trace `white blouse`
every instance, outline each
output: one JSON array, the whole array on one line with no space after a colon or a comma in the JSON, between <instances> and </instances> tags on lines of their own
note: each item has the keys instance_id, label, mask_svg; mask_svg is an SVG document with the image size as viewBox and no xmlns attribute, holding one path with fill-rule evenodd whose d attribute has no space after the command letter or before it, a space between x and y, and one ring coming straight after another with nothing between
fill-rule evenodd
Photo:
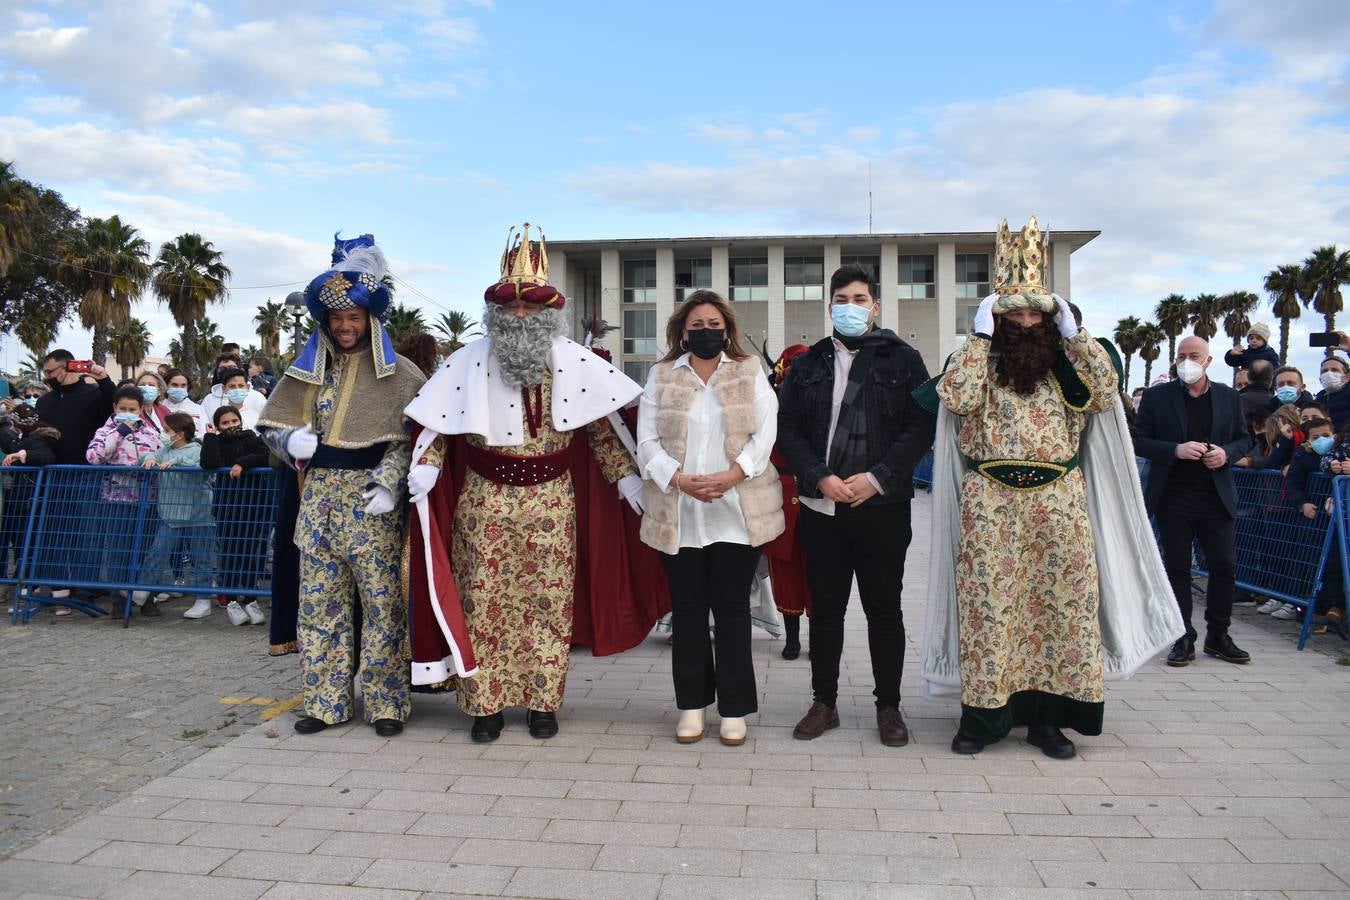
<instances>
[{"instance_id":1,"label":"white blouse","mask_svg":"<svg viewBox=\"0 0 1350 900\"><path fill-rule=\"evenodd\" d=\"M685 458L682 465L662 447L656 429L657 404L654 377L650 375L640 401L637 431L637 457L642 476L656 484L665 493L675 489L672 480L677 470L686 475L717 474L737 463L748 478L759 475L767 468L776 438L778 405L777 398L762 371L756 372L754 401L757 417L754 433L735 460L726 458L724 417L722 408L712 388L731 361L724 353L707 385L695 378L700 385L689 413ZM717 542L749 544L750 540L736 489L732 488L719 499L705 503L685 493L680 494L677 509L680 547L701 548ZM691 368L687 352L673 366Z\"/></svg>"}]
</instances>

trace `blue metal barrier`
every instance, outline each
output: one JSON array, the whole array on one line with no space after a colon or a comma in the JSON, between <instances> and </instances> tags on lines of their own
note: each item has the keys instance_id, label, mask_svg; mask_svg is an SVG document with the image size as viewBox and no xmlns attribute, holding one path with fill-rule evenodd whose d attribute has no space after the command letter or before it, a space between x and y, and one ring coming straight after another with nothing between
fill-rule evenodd
<instances>
[{"instance_id":1,"label":"blue metal barrier","mask_svg":"<svg viewBox=\"0 0 1350 900\"><path fill-rule=\"evenodd\" d=\"M19 570L27 537L35 517L36 505L34 501L37 485L42 469L34 467L12 466L0 468L0 585L13 585L17 583Z\"/></svg>"},{"instance_id":2,"label":"blue metal barrier","mask_svg":"<svg viewBox=\"0 0 1350 900\"><path fill-rule=\"evenodd\" d=\"M1297 605L1304 614L1297 648L1302 650L1315 621L1325 621L1315 616L1316 600L1322 591L1329 564L1344 571L1345 540L1335 541L1337 531L1332 517L1326 510L1326 502L1333 492L1333 479L1318 473L1309 477L1306 494L1317 510L1311 520L1289 503L1284 494L1284 477L1276 470L1253 471L1233 470L1238 496L1238 513L1236 523L1236 582L1239 587ZM1197 546L1194 569L1197 574L1208 575L1204 558ZM1338 476L1336 482L1348 480Z\"/></svg>"},{"instance_id":3,"label":"blue metal barrier","mask_svg":"<svg viewBox=\"0 0 1350 900\"><path fill-rule=\"evenodd\" d=\"M37 471L27 526L19 555L13 621L26 621L44 605L59 604L93 615L105 614L95 602L75 596L58 599L32 592L37 587L110 591L121 596L123 621L129 620L133 591L262 596L270 593L270 555L267 544L274 525L279 491L276 471L267 468L251 470L232 480L226 470L213 471L175 467L166 470L107 466L49 466Z\"/></svg>"}]
</instances>

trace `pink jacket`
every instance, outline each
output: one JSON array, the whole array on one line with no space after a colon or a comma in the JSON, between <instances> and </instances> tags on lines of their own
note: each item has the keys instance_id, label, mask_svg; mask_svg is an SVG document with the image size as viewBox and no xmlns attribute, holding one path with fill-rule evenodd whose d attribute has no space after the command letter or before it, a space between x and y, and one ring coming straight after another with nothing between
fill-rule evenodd
<instances>
[{"instance_id":1,"label":"pink jacket","mask_svg":"<svg viewBox=\"0 0 1350 900\"><path fill-rule=\"evenodd\" d=\"M130 435L123 436L118 431L118 422L111 417L93 436L86 453L87 462L93 465L102 465L134 467L139 465L147 455L153 454L161 448L160 434L142 418L133 426ZM140 500L140 485L142 476L138 473L122 476L112 475L105 479L101 493L102 499L117 502L134 502Z\"/></svg>"}]
</instances>

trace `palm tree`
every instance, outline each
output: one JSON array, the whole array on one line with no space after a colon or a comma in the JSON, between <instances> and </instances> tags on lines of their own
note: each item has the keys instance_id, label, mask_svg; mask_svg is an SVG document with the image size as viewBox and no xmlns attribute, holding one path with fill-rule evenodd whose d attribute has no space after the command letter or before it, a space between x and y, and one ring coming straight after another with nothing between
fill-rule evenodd
<instances>
[{"instance_id":1,"label":"palm tree","mask_svg":"<svg viewBox=\"0 0 1350 900\"><path fill-rule=\"evenodd\" d=\"M464 345L463 338L480 334L470 329L476 329L478 323L470 319L467 314L460 311L449 311L441 314L431 327L444 336L448 351L452 353Z\"/></svg>"},{"instance_id":2,"label":"palm tree","mask_svg":"<svg viewBox=\"0 0 1350 900\"><path fill-rule=\"evenodd\" d=\"M1234 348L1240 347L1243 340L1248 334L1252 326L1249 313L1254 312L1259 304L1259 298L1255 293L1248 291L1236 291L1219 297L1219 302L1224 314L1223 327L1225 334L1232 340Z\"/></svg>"},{"instance_id":3,"label":"palm tree","mask_svg":"<svg viewBox=\"0 0 1350 900\"><path fill-rule=\"evenodd\" d=\"M1327 245L1316 249L1303 263L1303 280L1300 293L1305 303L1311 302L1312 309L1325 317L1326 331L1334 331L1335 316L1344 309L1340 285L1350 284L1350 250L1341 251L1334 245ZM1335 348L1327 347L1327 356L1331 355Z\"/></svg>"},{"instance_id":4,"label":"palm tree","mask_svg":"<svg viewBox=\"0 0 1350 900\"><path fill-rule=\"evenodd\" d=\"M55 339L59 325L49 317L31 316L25 316L16 323L14 330L21 343L33 351L39 353L45 353Z\"/></svg>"},{"instance_id":5,"label":"palm tree","mask_svg":"<svg viewBox=\"0 0 1350 900\"><path fill-rule=\"evenodd\" d=\"M256 327L256 332L262 341L264 355L274 357L279 355L281 334L288 323L287 309L283 303L269 299L259 306L253 320Z\"/></svg>"},{"instance_id":6,"label":"palm tree","mask_svg":"<svg viewBox=\"0 0 1350 900\"><path fill-rule=\"evenodd\" d=\"M46 348L28 353L19 364L18 375L21 380L28 381L41 381L42 361Z\"/></svg>"},{"instance_id":7,"label":"palm tree","mask_svg":"<svg viewBox=\"0 0 1350 900\"><path fill-rule=\"evenodd\" d=\"M1138 343L1138 352L1145 365L1143 386L1148 387L1152 380L1151 375L1152 365L1160 356L1162 343L1167 337L1162 328L1153 322L1144 322L1136 332Z\"/></svg>"},{"instance_id":8,"label":"palm tree","mask_svg":"<svg viewBox=\"0 0 1350 900\"><path fill-rule=\"evenodd\" d=\"M16 176L12 162L0 162L0 277L5 275L10 265L21 251L28 249L32 242L32 232L28 224L29 218L36 204L36 197L30 184Z\"/></svg>"},{"instance_id":9,"label":"palm tree","mask_svg":"<svg viewBox=\"0 0 1350 900\"><path fill-rule=\"evenodd\" d=\"M1213 294L1199 294L1188 302L1188 314L1193 333L1204 340L1209 341L1215 336L1219 327L1219 320L1223 310L1219 297Z\"/></svg>"},{"instance_id":10,"label":"palm tree","mask_svg":"<svg viewBox=\"0 0 1350 900\"><path fill-rule=\"evenodd\" d=\"M1121 388L1126 388L1130 381L1131 358L1139 348L1138 335L1141 323L1137 317L1129 316L1119 320L1113 332L1113 338L1124 360L1124 384Z\"/></svg>"},{"instance_id":11,"label":"palm tree","mask_svg":"<svg viewBox=\"0 0 1350 900\"><path fill-rule=\"evenodd\" d=\"M1167 337L1168 343L1168 363L1169 367L1175 362L1177 338L1185 331L1189 324L1190 318L1188 300L1182 295L1174 293L1160 300L1155 309L1155 317L1159 326Z\"/></svg>"},{"instance_id":12,"label":"palm tree","mask_svg":"<svg viewBox=\"0 0 1350 900\"><path fill-rule=\"evenodd\" d=\"M1287 365L1290 324L1292 320L1300 317L1302 308L1299 293L1302 276L1302 268L1296 264L1284 264L1274 269L1264 278L1264 288L1271 298L1273 312L1280 322L1280 345L1279 354L1281 365Z\"/></svg>"},{"instance_id":13,"label":"palm tree","mask_svg":"<svg viewBox=\"0 0 1350 900\"><path fill-rule=\"evenodd\" d=\"M111 330L108 335L110 346L117 362L121 366L122 378L130 378L129 371L138 368L144 361L152 346L152 336L147 325L144 321L131 317L122 325Z\"/></svg>"},{"instance_id":14,"label":"palm tree","mask_svg":"<svg viewBox=\"0 0 1350 900\"><path fill-rule=\"evenodd\" d=\"M420 332L425 332L427 328L420 309L399 304L395 304L390 311L386 326L392 340L396 345L409 335Z\"/></svg>"},{"instance_id":15,"label":"palm tree","mask_svg":"<svg viewBox=\"0 0 1350 900\"><path fill-rule=\"evenodd\" d=\"M197 322L203 318L208 304L224 301L228 293L226 285L232 272L222 261L222 254L214 249L213 244L195 233L185 233L162 245L154 266L153 289L160 301L167 304L175 321L182 329L182 342L185 347L195 345Z\"/></svg>"},{"instance_id":16,"label":"palm tree","mask_svg":"<svg viewBox=\"0 0 1350 900\"><path fill-rule=\"evenodd\" d=\"M94 218L87 221L84 228L62 252L57 272L62 281L83 297L79 307L79 317L82 325L93 332L92 358L101 364L108 354L108 330L125 324L130 317L131 304L139 299L150 279L149 246L134 227L124 223L115 215L105 219Z\"/></svg>"}]
</instances>

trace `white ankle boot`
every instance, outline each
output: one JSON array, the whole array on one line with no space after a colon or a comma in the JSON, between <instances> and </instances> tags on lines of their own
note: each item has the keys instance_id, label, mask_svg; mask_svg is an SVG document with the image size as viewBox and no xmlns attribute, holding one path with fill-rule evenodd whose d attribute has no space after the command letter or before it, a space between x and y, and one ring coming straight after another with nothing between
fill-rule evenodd
<instances>
[{"instance_id":1,"label":"white ankle boot","mask_svg":"<svg viewBox=\"0 0 1350 900\"><path fill-rule=\"evenodd\" d=\"M249 603L243 607L244 612L246 613L251 624L256 625L265 623L265 616L256 600Z\"/></svg>"},{"instance_id":2,"label":"white ankle boot","mask_svg":"<svg viewBox=\"0 0 1350 900\"><path fill-rule=\"evenodd\" d=\"M739 746L745 743L747 732L747 727L744 717L723 717L721 720L719 737L722 744L730 746Z\"/></svg>"},{"instance_id":3,"label":"white ankle boot","mask_svg":"<svg viewBox=\"0 0 1350 900\"><path fill-rule=\"evenodd\" d=\"M195 601L192 607L183 613L183 618L194 619L206 618L210 614L212 602L210 598L205 596L198 596Z\"/></svg>"},{"instance_id":4,"label":"white ankle boot","mask_svg":"<svg viewBox=\"0 0 1350 900\"><path fill-rule=\"evenodd\" d=\"M249 617L237 601L231 600L228 604L226 608L227 615L232 625L240 626L249 623Z\"/></svg>"},{"instance_id":5,"label":"white ankle boot","mask_svg":"<svg viewBox=\"0 0 1350 900\"><path fill-rule=\"evenodd\" d=\"M705 727L704 709L695 709L693 710L683 710L676 729L676 738L678 743L695 743L703 739Z\"/></svg>"}]
</instances>

